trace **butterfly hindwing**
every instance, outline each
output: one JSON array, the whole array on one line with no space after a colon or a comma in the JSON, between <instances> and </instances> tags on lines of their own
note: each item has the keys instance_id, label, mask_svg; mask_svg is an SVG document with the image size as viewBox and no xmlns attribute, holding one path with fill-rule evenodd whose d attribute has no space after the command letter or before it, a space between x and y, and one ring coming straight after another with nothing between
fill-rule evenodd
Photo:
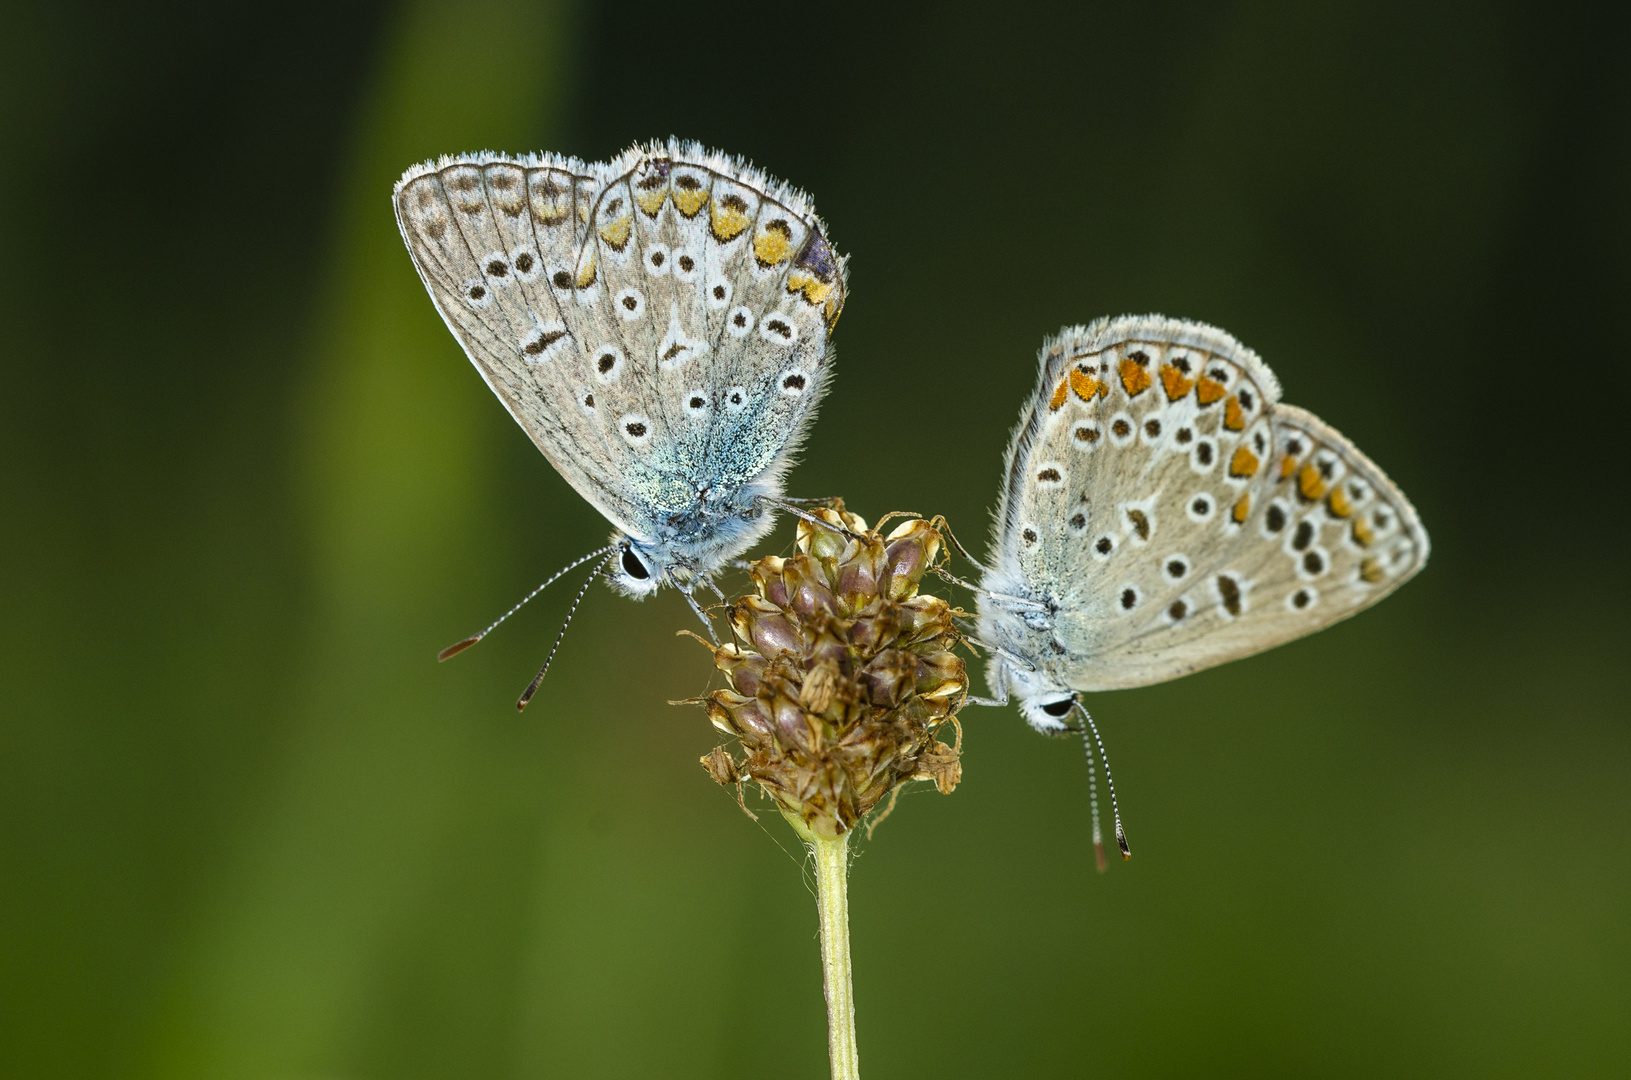
<instances>
[{"instance_id":1,"label":"butterfly hindwing","mask_svg":"<svg viewBox=\"0 0 1631 1080\"><path fill-rule=\"evenodd\" d=\"M730 502L741 491L776 493L779 471L800 439L830 371L829 335L844 301L844 269L805 198L733 159L672 142L632 150L611 163L593 164L548 156L513 159L498 156L446 159L411 170L396 189L397 220L422 278L445 320L495 393L563 476L620 529L639 540L674 534L677 520L698 533L691 564L715 564L737 553L709 548L710 512L734 521L745 507Z\"/></svg>"},{"instance_id":2,"label":"butterfly hindwing","mask_svg":"<svg viewBox=\"0 0 1631 1080\"><path fill-rule=\"evenodd\" d=\"M1046 601L1056 612L1046 633L1020 632L1060 685L1083 691L1147 685L1261 651L1324 627L1375 602L1422 567L1428 542L1411 506L1382 472L1332 429L1301 409L1280 403L1278 383L1264 363L1228 335L1201 324L1151 317L1124 318L1066 332L1045 347L1041 380L1011 448L992 587Z\"/></svg>"}]
</instances>

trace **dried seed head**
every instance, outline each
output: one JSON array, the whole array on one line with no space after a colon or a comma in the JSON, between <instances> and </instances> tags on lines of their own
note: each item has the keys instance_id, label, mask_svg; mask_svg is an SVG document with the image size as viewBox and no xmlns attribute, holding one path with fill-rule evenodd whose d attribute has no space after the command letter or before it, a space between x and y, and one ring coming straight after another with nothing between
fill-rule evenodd
<instances>
[{"instance_id":1,"label":"dried seed head","mask_svg":"<svg viewBox=\"0 0 1631 1080\"><path fill-rule=\"evenodd\" d=\"M948 603L917 589L941 551L941 535L926 521L910 518L885 537L869 529L860 517L838 509L815 512L831 529L800 521L795 556L763 558L751 568L755 591L732 604L730 621L736 640L714 650L715 663L731 684L703 702L715 727L737 739L745 756L738 762L722 747L702 759L709 774L722 785L753 781L788 814L818 836L835 837L849 830L882 799L910 779L931 779L948 794L961 778L958 750L935 737L961 706L967 682L963 660L952 651L960 639Z\"/></svg>"}]
</instances>

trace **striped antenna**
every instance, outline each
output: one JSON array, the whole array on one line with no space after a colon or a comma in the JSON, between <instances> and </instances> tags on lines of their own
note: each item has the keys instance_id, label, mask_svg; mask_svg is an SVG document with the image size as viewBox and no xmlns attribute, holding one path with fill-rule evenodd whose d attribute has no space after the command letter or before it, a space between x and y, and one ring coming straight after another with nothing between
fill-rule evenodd
<instances>
[{"instance_id":1,"label":"striped antenna","mask_svg":"<svg viewBox=\"0 0 1631 1080\"><path fill-rule=\"evenodd\" d=\"M1100 826L1093 763L1093 748L1097 747L1099 757L1105 768L1107 784L1111 798L1117 844L1124 859L1131 859L1131 853L1119 814L1109 762L1092 717L1078 699L1073 699L1074 705L1086 722L1083 734L1088 761L1092 815L1092 832L1098 869L1102 872L1106 867L1106 863Z\"/></svg>"},{"instance_id":2,"label":"striped antenna","mask_svg":"<svg viewBox=\"0 0 1631 1080\"><path fill-rule=\"evenodd\" d=\"M606 566L617 553L624 549L622 544L613 544L605 558L585 581L573 601L547 658L542 667L517 702L517 712L524 710L545 677L579 605L593 583L604 571ZM577 566L592 556L587 556L572 565Z\"/></svg>"},{"instance_id":3,"label":"striped antenna","mask_svg":"<svg viewBox=\"0 0 1631 1080\"><path fill-rule=\"evenodd\" d=\"M479 642L493 630L546 588L567 573L591 559L606 555L622 545L614 543L580 557L547 579L482 631L442 650L437 657L439 662L445 661Z\"/></svg>"}]
</instances>

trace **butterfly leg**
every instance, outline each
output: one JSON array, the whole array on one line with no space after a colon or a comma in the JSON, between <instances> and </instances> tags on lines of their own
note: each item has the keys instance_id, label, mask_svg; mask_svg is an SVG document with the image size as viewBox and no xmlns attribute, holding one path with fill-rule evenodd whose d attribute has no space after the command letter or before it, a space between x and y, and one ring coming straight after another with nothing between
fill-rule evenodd
<instances>
[{"instance_id":1,"label":"butterfly leg","mask_svg":"<svg viewBox=\"0 0 1631 1080\"><path fill-rule=\"evenodd\" d=\"M1048 611L1049 607L1045 603L1006 594L997 593L961 578L939 567L935 567L931 570L944 580L961 586L975 593L1019 610Z\"/></svg>"},{"instance_id":2,"label":"butterfly leg","mask_svg":"<svg viewBox=\"0 0 1631 1080\"><path fill-rule=\"evenodd\" d=\"M937 515L930 523L945 536L949 545L974 567L984 573L988 572L984 565L978 560L974 558L955 536L947 520L942 516Z\"/></svg>"},{"instance_id":3,"label":"butterfly leg","mask_svg":"<svg viewBox=\"0 0 1631 1080\"><path fill-rule=\"evenodd\" d=\"M822 519L800 508L788 500L762 495L758 497L758 502L781 509L815 526L829 530L835 530L857 539L865 539L846 527Z\"/></svg>"},{"instance_id":4,"label":"butterfly leg","mask_svg":"<svg viewBox=\"0 0 1631 1080\"><path fill-rule=\"evenodd\" d=\"M799 498L780 496L781 501L789 503L804 505L822 505L835 508L842 507L844 502L843 497L838 496L817 498Z\"/></svg>"},{"instance_id":5,"label":"butterfly leg","mask_svg":"<svg viewBox=\"0 0 1631 1080\"><path fill-rule=\"evenodd\" d=\"M681 594L704 626L710 639L715 646L719 646L719 640L711 620L692 594L689 589L680 588Z\"/></svg>"},{"instance_id":6,"label":"butterfly leg","mask_svg":"<svg viewBox=\"0 0 1631 1080\"><path fill-rule=\"evenodd\" d=\"M1009 704L1010 696L1007 677L1005 669L1000 669L990 681L994 695L989 698L971 694L967 695L964 701L968 704L989 707L1003 707Z\"/></svg>"}]
</instances>

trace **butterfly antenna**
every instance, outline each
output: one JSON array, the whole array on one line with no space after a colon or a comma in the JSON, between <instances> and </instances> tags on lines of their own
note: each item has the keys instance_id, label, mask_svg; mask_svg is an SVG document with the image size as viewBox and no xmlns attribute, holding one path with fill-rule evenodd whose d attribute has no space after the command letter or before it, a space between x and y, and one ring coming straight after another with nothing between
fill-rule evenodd
<instances>
[{"instance_id":1,"label":"butterfly antenna","mask_svg":"<svg viewBox=\"0 0 1631 1080\"><path fill-rule=\"evenodd\" d=\"M1085 720L1100 759L1105 767L1107 785L1111 799L1116 839L1124 860L1131 858L1131 852L1119 814L1110 765L1094 721L1084 706L1077 699L1075 706ZM1102 861L1102 846L1096 808L1096 793L1094 793L1094 837L1095 845ZM1091 747L1089 748L1090 794L1094 790ZM1087 737L1084 732L1084 744Z\"/></svg>"},{"instance_id":2,"label":"butterfly antenna","mask_svg":"<svg viewBox=\"0 0 1631 1080\"><path fill-rule=\"evenodd\" d=\"M1083 725L1081 729L1089 774L1089 782L1092 835L1097 871L1103 873L1107 868L1107 861L1102 839L1102 834L1096 788L1096 774L1092 742L1087 725Z\"/></svg>"},{"instance_id":3,"label":"butterfly antenna","mask_svg":"<svg viewBox=\"0 0 1631 1080\"><path fill-rule=\"evenodd\" d=\"M621 545L612 544L578 558L542 583L485 629L441 651L438 655L438 662L445 661L479 642L493 630L546 588L564 575L587 561L606 554Z\"/></svg>"},{"instance_id":4,"label":"butterfly antenna","mask_svg":"<svg viewBox=\"0 0 1631 1080\"><path fill-rule=\"evenodd\" d=\"M618 550L621 550L621 545L611 545L612 551L596 568L580 588L573 601L552 647L542 667L518 700L516 706L518 712L524 710L545 677L579 605L596 578L600 576Z\"/></svg>"}]
</instances>

